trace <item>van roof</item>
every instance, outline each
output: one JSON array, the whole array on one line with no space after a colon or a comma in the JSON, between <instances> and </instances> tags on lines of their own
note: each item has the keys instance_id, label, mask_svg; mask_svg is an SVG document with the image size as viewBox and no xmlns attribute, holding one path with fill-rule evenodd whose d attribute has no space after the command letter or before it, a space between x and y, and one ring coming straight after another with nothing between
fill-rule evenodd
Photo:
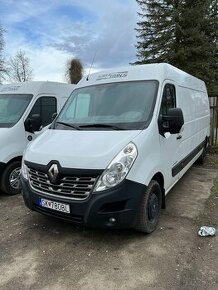
<instances>
[{"instance_id":1,"label":"van roof","mask_svg":"<svg viewBox=\"0 0 218 290\"><path fill-rule=\"evenodd\" d=\"M69 95L73 90L75 87L75 85L63 83L46 81L27 81L29 82L16 83L6 84L4 85L0 85L0 94L29 94L37 95L40 94L61 94L59 95L65 98L65 97L69 97Z\"/></svg>"},{"instance_id":2,"label":"van roof","mask_svg":"<svg viewBox=\"0 0 218 290\"><path fill-rule=\"evenodd\" d=\"M131 66L112 69L107 70L94 73L87 77L85 77L79 82L78 87L88 86L96 84L99 84L115 82L133 81L142 80L157 80L161 83L165 80L175 81L178 85L191 88L200 90L205 92L206 88L205 83L201 80L167 63L154 63L156 64L135 65Z\"/></svg>"}]
</instances>

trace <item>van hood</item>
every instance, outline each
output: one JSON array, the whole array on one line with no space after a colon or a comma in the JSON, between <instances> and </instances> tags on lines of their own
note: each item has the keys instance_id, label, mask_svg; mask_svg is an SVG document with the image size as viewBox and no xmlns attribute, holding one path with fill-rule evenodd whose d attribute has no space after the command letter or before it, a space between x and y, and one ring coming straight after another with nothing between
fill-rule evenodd
<instances>
[{"instance_id":1,"label":"van hood","mask_svg":"<svg viewBox=\"0 0 218 290\"><path fill-rule=\"evenodd\" d=\"M27 161L39 164L46 165L51 161L58 161L62 167L80 169L105 169L112 160L121 150L124 147L136 137L141 131L129 130L131 131L89 131L55 130L47 130L34 141L31 144L27 149L23 158Z\"/></svg>"}]
</instances>

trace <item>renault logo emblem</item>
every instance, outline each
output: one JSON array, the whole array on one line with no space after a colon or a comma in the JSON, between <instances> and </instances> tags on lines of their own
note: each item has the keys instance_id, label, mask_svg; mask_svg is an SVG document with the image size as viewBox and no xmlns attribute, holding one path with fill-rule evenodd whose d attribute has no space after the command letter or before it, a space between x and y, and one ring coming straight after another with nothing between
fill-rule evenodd
<instances>
[{"instance_id":1,"label":"renault logo emblem","mask_svg":"<svg viewBox=\"0 0 218 290\"><path fill-rule=\"evenodd\" d=\"M57 179L59 172L57 164L53 164L53 166L52 164L48 171L48 176L51 182L54 183L58 180Z\"/></svg>"}]
</instances>

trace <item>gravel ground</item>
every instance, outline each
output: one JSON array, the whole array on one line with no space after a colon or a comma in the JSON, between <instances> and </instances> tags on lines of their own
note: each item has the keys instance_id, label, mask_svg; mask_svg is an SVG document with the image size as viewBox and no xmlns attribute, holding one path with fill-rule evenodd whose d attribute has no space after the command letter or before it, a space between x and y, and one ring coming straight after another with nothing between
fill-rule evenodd
<instances>
[{"instance_id":1,"label":"gravel ground","mask_svg":"<svg viewBox=\"0 0 218 290\"><path fill-rule=\"evenodd\" d=\"M131 230L119 231L98 231L75 227L69 224L30 211L24 206L21 195L13 196L0 195L0 286L0 290L29 289L62 289L93 289L97 290L112 289L164 289L193 290L217 289L218 281L217 269L218 263L217 236L202 238L197 236L198 228L202 225L212 225L217 226L218 218L218 169L209 162L206 167L192 167L167 196L167 208L162 213L161 222L157 230L152 235L144 235Z\"/></svg>"}]
</instances>

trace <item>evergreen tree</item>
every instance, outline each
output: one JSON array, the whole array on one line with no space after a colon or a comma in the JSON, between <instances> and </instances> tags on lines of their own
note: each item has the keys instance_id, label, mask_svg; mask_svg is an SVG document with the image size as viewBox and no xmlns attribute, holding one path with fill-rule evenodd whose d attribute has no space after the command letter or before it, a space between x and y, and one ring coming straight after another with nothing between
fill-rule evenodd
<instances>
[{"instance_id":1,"label":"evergreen tree","mask_svg":"<svg viewBox=\"0 0 218 290\"><path fill-rule=\"evenodd\" d=\"M218 46L218 1L216 0L212 0L210 4L210 7L208 16L209 26L208 24L208 29L206 32L209 36L210 42L212 43L211 56L214 60L211 65L211 69L213 70L214 74L214 78L211 79L209 84L210 90L210 94L213 95L218 95Z\"/></svg>"},{"instance_id":2,"label":"evergreen tree","mask_svg":"<svg viewBox=\"0 0 218 290\"><path fill-rule=\"evenodd\" d=\"M137 49L138 53L137 54L138 60L136 64L150 63L157 62L169 62L169 53L175 49L175 45L178 41L178 29L176 24L177 22L179 7L181 1L177 0L136 0L138 3L143 13L138 13L142 20L137 23L138 27L137 29L138 35Z\"/></svg>"},{"instance_id":3,"label":"evergreen tree","mask_svg":"<svg viewBox=\"0 0 218 290\"><path fill-rule=\"evenodd\" d=\"M210 94L214 89L216 76L217 62L217 40L215 40L215 34L217 34L217 30L215 27L217 24L217 14L214 12L217 7L217 0L145 0L136 0L143 11L139 14L142 19L138 24L137 32L138 30L137 54L138 60L135 64L151 63L156 62L167 62L202 79L207 83Z\"/></svg>"}]
</instances>

